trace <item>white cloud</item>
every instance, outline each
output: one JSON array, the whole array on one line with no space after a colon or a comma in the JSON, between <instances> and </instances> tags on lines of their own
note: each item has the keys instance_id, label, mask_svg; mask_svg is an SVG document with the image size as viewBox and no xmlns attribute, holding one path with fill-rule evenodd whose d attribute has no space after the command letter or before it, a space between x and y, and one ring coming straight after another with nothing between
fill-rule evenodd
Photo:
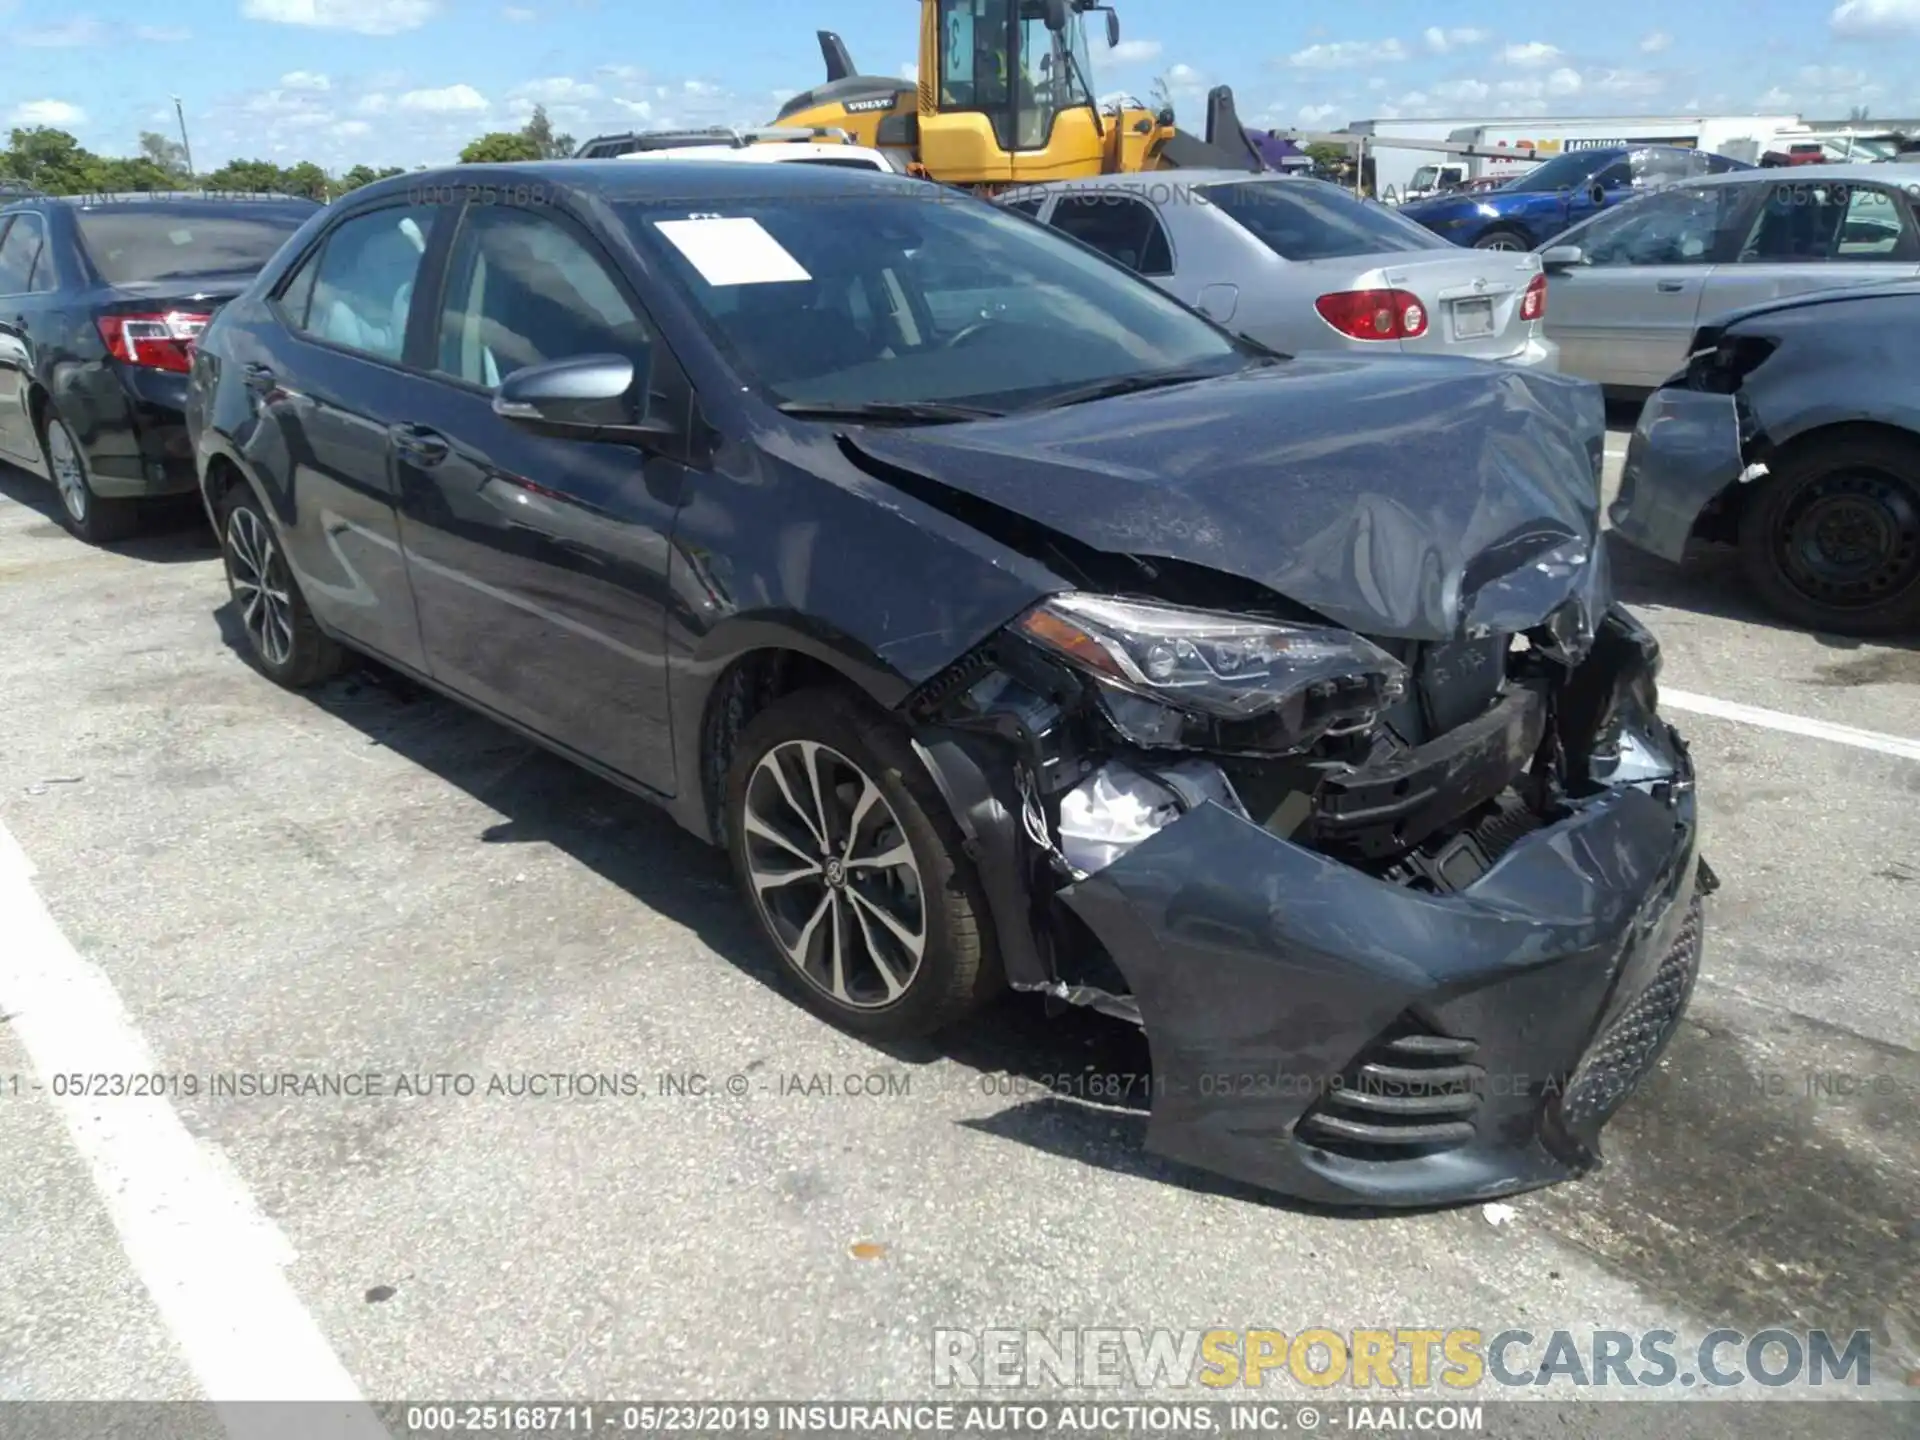
<instances>
[{"instance_id":1,"label":"white cloud","mask_svg":"<svg viewBox=\"0 0 1920 1440\"><path fill-rule=\"evenodd\" d=\"M439 10L438 0L243 0L241 11L243 18L312 28L344 30L365 35L392 35L421 27Z\"/></svg>"},{"instance_id":2,"label":"white cloud","mask_svg":"<svg viewBox=\"0 0 1920 1440\"><path fill-rule=\"evenodd\" d=\"M1195 68L1183 63L1177 63L1168 70L1166 77L1170 85L1177 86L1181 85L1196 86L1202 83L1202 76Z\"/></svg>"},{"instance_id":3,"label":"white cloud","mask_svg":"<svg viewBox=\"0 0 1920 1440\"><path fill-rule=\"evenodd\" d=\"M280 80L281 86L287 89L304 91L325 92L331 88L329 77L322 73L306 71L292 71L283 75Z\"/></svg>"},{"instance_id":4,"label":"white cloud","mask_svg":"<svg viewBox=\"0 0 1920 1440\"><path fill-rule=\"evenodd\" d=\"M135 30L136 38L144 42L159 44L184 43L192 38L192 31L183 27L142 25Z\"/></svg>"},{"instance_id":5,"label":"white cloud","mask_svg":"<svg viewBox=\"0 0 1920 1440\"><path fill-rule=\"evenodd\" d=\"M1587 87L1596 95L1633 100L1648 100L1665 92L1666 80L1660 75L1651 72L1613 69L1588 72L1586 79Z\"/></svg>"},{"instance_id":6,"label":"white cloud","mask_svg":"<svg viewBox=\"0 0 1920 1440\"><path fill-rule=\"evenodd\" d=\"M371 133L373 128L369 122L358 120L348 120L337 123L333 128L333 133L340 138L350 139L362 137Z\"/></svg>"},{"instance_id":7,"label":"white cloud","mask_svg":"<svg viewBox=\"0 0 1920 1440\"><path fill-rule=\"evenodd\" d=\"M566 77L550 77L526 82L515 87L510 93L513 98L549 106L597 99L601 93L596 85Z\"/></svg>"},{"instance_id":8,"label":"white cloud","mask_svg":"<svg viewBox=\"0 0 1920 1440\"><path fill-rule=\"evenodd\" d=\"M476 90L467 84L456 84L447 87L409 91L399 96L396 103L400 109L429 113L446 113L480 111L487 108L487 100Z\"/></svg>"},{"instance_id":9,"label":"white cloud","mask_svg":"<svg viewBox=\"0 0 1920 1440\"><path fill-rule=\"evenodd\" d=\"M628 64L609 64L598 67L595 72L604 78L630 82L644 81L647 77L647 73L643 68Z\"/></svg>"},{"instance_id":10,"label":"white cloud","mask_svg":"<svg viewBox=\"0 0 1920 1440\"><path fill-rule=\"evenodd\" d=\"M1920 32L1920 0L1844 0L1830 13L1829 26L1835 36L1846 39L1873 39Z\"/></svg>"},{"instance_id":11,"label":"white cloud","mask_svg":"<svg viewBox=\"0 0 1920 1440\"><path fill-rule=\"evenodd\" d=\"M1295 69L1328 70L1355 68L1371 64L1408 59L1408 50L1397 38L1377 41L1346 41L1315 44L1287 56L1286 64Z\"/></svg>"},{"instance_id":12,"label":"white cloud","mask_svg":"<svg viewBox=\"0 0 1920 1440\"><path fill-rule=\"evenodd\" d=\"M97 19L90 17L77 17L50 25L16 32L10 37L15 43L32 47L58 48L88 46L103 43L109 36L108 27Z\"/></svg>"},{"instance_id":13,"label":"white cloud","mask_svg":"<svg viewBox=\"0 0 1920 1440\"><path fill-rule=\"evenodd\" d=\"M12 123L23 126L68 126L85 122L85 112L79 107L64 101L48 99L24 102L15 107L10 116Z\"/></svg>"},{"instance_id":14,"label":"white cloud","mask_svg":"<svg viewBox=\"0 0 1920 1440\"><path fill-rule=\"evenodd\" d=\"M615 105L628 114L643 121L653 119L654 109L649 101L637 100L615 99Z\"/></svg>"},{"instance_id":15,"label":"white cloud","mask_svg":"<svg viewBox=\"0 0 1920 1440\"><path fill-rule=\"evenodd\" d=\"M1340 107L1332 104L1318 104L1301 107L1297 115L1297 120L1300 127L1306 129L1319 129L1338 114Z\"/></svg>"},{"instance_id":16,"label":"white cloud","mask_svg":"<svg viewBox=\"0 0 1920 1440\"><path fill-rule=\"evenodd\" d=\"M534 22L537 18L537 12L527 8L515 6L503 6L500 12L502 18L511 23L523 24Z\"/></svg>"},{"instance_id":17,"label":"white cloud","mask_svg":"<svg viewBox=\"0 0 1920 1440\"><path fill-rule=\"evenodd\" d=\"M1521 68L1542 68L1559 63L1563 57L1558 47L1542 42L1535 41L1506 45L1501 52L1501 59L1507 64Z\"/></svg>"},{"instance_id":18,"label":"white cloud","mask_svg":"<svg viewBox=\"0 0 1920 1440\"><path fill-rule=\"evenodd\" d=\"M1782 111L1790 108L1793 98L1789 93L1775 85L1755 99L1754 106L1759 111Z\"/></svg>"},{"instance_id":19,"label":"white cloud","mask_svg":"<svg viewBox=\"0 0 1920 1440\"><path fill-rule=\"evenodd\" d=\"M1488 31L1475 28L1462 27L1445 29L1437 26L1426 28L1423 38L1428 49L1437 54L1445 54L1457 48L1485 43L1492 38Z\"/></svg>"},{"instance_id":20,"label":"white cloud","mask_svg":"<svg viewBox=\"0 0 1920 1440\"><path fill-rule=\"evenodd\" d=\"M910 83L918 84L919 68L916 62L908 62L899 67L899 73L902 79Z\"/></svg>"},{"instance_id":21,"label":"white cloud","mask_svg":"<svg viewBox=\"0 0 1920 1440\"><path fill-rule=\"evenodd\" d=\"M1639 42L1640 52L1651 54L1663 52L1672 46L1672 37L1667 31L1655 30L1645 35Z\"/></svg>"},{"instance_id":22,"label":"white cloud","mask_svg":"<svg viewBox=\"0 0 1920 1440\"><path fill-rule=\"evenodd\" d=\"M1439 83L1430 87L1432 96L1443 103L1454 104L1484 101L1491 93L1492 86L1472 78Z\"/></svg>"},{"instance_id":23,"label":"white cloud","mask_svg":"<svg viewBox=\"0 0 1920 1440\"><path fill-rule=\"evenodd\" d=\"M1107 54L1115 64L1136 64L1151 61L1159 57L1164 46L1157 40L1143 39L1139 40L1124 40Z\"/></svg>"},{"instance_id":24,"label":"white cloud","mask_svg":"<svg viewBox=\"0 0 1920 1440\"><path fill-rule=\"evenodd\" d=\"M1544 76L1533 76L1501 82L1495 87L1497 94L1506 99L1536 101L1567 98L1580 94L1584 87L1583 77L1576 69L1562 66Z\"/></svg>"}]
</instances>

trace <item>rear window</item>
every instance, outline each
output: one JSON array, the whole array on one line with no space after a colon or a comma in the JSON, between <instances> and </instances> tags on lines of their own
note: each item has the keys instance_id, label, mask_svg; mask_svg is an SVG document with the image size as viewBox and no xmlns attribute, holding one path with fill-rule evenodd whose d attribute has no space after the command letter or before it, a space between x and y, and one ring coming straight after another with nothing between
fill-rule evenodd
<instances>
[{"instance_id":1,"label":"rear window","mask_svg":"<svg viewBox=\"0 0 1920 1440\"><path fill-rule=\"evenodd\" d=\"M258 271L313 212L313 207L216 203L187 206L161 206L147 203L131 202L81 209L76 216L81 240L103 279L110 284L164 281L195 276Z\"/></svg>"},{"instance_id":2,"label":"rear window","mask_svg":"<svg viewBox=\"0 0 1920 1440\"><path fill-rule=\"evenodd\" d=\"M1199 193L1286 260L1305 261L1449 248L1449 242L1387 208L1355 198L1330 185L1312 181L1291 180L1274 182L1241 182L1204 186Z\"/></svg>"}]
</instances>

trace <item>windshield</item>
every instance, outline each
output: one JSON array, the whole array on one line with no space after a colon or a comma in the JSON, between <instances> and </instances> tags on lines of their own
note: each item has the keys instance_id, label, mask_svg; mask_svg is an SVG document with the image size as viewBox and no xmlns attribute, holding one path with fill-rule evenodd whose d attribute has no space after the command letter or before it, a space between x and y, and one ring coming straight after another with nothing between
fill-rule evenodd
<instances>
[{"instance_id":1,"label":"windshield","mask_svg":"<svg viewBox=\"0 0 1920 1440\"><path fill-rule=\"evenodd\" d=\"M1619 152L1611 150L1579 150L1561 154L1500 187L1504 190L1528 192L1555 191L1580 187L1607 164L1618 158Z\"/></svg>"},{"instance_id":2,"label":"windshield","mask_svg":"<svg viewBox=\"0 0 1920 1440\"><path fill-rule=\"evenodd\" d=\"M1309 180L1241 181L1200 187L1198 193L1288 261L1308 261L1402 252L1452 248L1448 241L1392 210L1354 198L1336 187Z\"/></svg>"},{"instance_id":3,"label":"windshield","mask_svg":"<svg viewBox=\"0 0 1920 1440\"><path fill-rule=\"evenodd\" d=\"M179 204L131 202L81 209L76 216L80 237L103 281L114 285L258 271L314 212L310 205L213 202Z\"/></svg>"},{"instance_id":4,"label":"windshield","mask_svg":"<svg viewBox=\"0 0 1920 1440\"><path fill-rule=\"evenodd\" d=\"M1070 390L1124 378L1171 372L1225 373L1255 363L1252 353L1124 269L1048 230L992 206L929 186L886 192L836 192L678 206L653 202L620 206L637 242L661 258L667 275L692 301L716 343L746 378L779 402L833 404L949 402L1008 410Z\"/></svg>"}]
</instances>

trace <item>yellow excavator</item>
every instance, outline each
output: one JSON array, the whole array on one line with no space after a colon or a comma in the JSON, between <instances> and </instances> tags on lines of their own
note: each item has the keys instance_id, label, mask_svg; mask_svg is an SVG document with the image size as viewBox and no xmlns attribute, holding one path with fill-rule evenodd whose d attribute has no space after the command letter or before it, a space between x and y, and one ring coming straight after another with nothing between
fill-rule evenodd
<instances>
[{"instance_id":1,"label":"yellow excavator","mask_svg":"<svg viewBox=\"0 0 1920 1440\"><path fill-rule=\"evenodd\" d=\"M1155 112L1133 100L1103 109L1093 83L1086 30L1089 13L1104 13L1107 47L1119 45L1120 27L1114 7L1093 0L922 0L917 82L858 74L845 44L831 31L818 32L827 82L788 100L773 123L784 129L845 132L849 142L890 152L909 172L949 185L992 190L1015 184L1177 168L1265 169L1264 159L1237 119L1230 89L1219 87L1209 95L1206 138L1201 140L1177 129L1170 108Z\"/></svg>"}]
</instances>

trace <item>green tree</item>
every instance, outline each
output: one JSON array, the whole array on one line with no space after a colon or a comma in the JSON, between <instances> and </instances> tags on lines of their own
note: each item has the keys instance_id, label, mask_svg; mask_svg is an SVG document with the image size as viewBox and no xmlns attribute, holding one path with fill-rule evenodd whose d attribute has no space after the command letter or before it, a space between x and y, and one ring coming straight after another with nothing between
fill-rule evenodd
<instances>
[{"instance_id":1,"label":"green tree","mask_svg":"<svg viewBox=\"0 0 1920 1440\"><path fill-rule=\"evenodd\" d=\"M313 161L302 161L282 171L280 188L288 192L324 202L329 197L330 181L325 171Z\"/></svg>"},{"instance_id":2,"label":"green tree","mask_svg":"<svg viewBox=\"0 0 1920 1440\"><path fill-rule=\"evenodd\" d=\"M570 158L578 147L572 135L555 133L543 106L536 105L533 114L520 133L533 145L538 153L532 158L541 159Z\"/></svg>"},{"instance_id":3,"label":"green tree","mask_svg":"<svg viewBox=\"0 0 1920 1440\"><path fill-rule=\"evenodd\" d=\"M1352 160L1353 151L1348 147L1328 142L1315 142L1304 147L1305 152L1315 165L1325 168L1333 168Z\"/></svg>"},{"instance_id":4,"label":"green tree","mask_svg":"<svg viewBox=\"0 0 1920 1440\"><path fill-rule=\"evenodd\" d=\"M459 159L463 163L506 163L544 159L536 142L522 131L518 132L490 132L475 139L462 149Z\"/></svg>"},{"instance_id":5,"label":"green tree","mask_svg":"<svg viewBox=\"0 0 1920 1440\"><path fill-rule=\"evenodd\" d=\"M178 183L187 181L190 176L184 146L157 132L143 131L139 137L140 158L150 163Z\"/></svg>"},{"instance_id":6,"label":"green tree","mask_svg":"<svg viewBox=\"0 0 1920 1440\"><path fill-rule=\"evenodd\" d=\"M0 155L0 171L48 193L77 193L92 188L98 158L79 144L76 138L67 132L49 127L38 126L12 129L8 149Z\"/></svg>"},{"instance_id":7,"label":"green tree","mask_svg":"<svg viewBox=\"0 0 1920 1440\"><path fill-rule=\"evenodd\" d=\"M285 173L271 161L234 159L202 178L207 189L227 191L249 191L254 192L279 191L285 189Z\"/></svg>"},{"instance_id":8,"label":"green tree","mask_svg":"<svg viewBox=\"0 0 1920 1440\"><path fill-rule=\"evenodd\" d=\"M184 182L184 177L160 166L143 154L138 157L97 157L90 168L88 189L105 192L158 191L175 189Z\"/></svg>"},{"instance_id":9,"label":"green tree","mask_svg":"<svg viewBox=\"0 0 1920 1440\"><path fill-rule=\"evenodd\" d=\"M332 182L331 191L336 197L378 180L405 173L402 167L374 168L363 163L354 165Z\"/></svg>"}]
</instances>

